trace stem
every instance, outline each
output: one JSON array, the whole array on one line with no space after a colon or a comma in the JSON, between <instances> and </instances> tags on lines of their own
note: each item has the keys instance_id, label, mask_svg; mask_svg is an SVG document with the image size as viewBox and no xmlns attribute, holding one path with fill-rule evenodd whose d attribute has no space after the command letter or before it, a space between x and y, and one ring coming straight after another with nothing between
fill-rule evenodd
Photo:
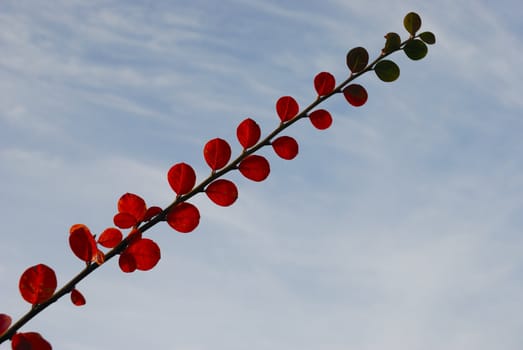
<instances>
[{"instance_id":1,"label":"stem","mask_svg":"<svg viewBox=\"0 0 523 350\"><path fill-rule=\"evenodd\" d=\"M207 185L231 171L237 169L239 164L247 157L263 147L271 144L271 140L276 136L299 120L308 116L308 113L316 107L334 95L342 92L344 87L360 76L372 70L379 61L396 51L402 50L406 43L415 39L418 36L409 38L409 39L401 43L400 47L387 53L382 53L362 71L352 74L335 88L331 93L319 97L305 108L289 121L283 122L264 138L252 147L242 152L238 157L231 161L223 168L213 173L186 194L177 196L175 200L161 212L149 221L141 224L137 229L143 233L165 219L170 210L177 205L188 200L197 194L203 192ZM77 284L87 277L101 265L95 263L91 263L68 282L60 289L54 293L52 297L40 304L35 305L3 334L0 337L0 344L12 338L17 331L33 318L59 299L73 290ZM127 247L131 238L129 235L105 255L104 263L117 255L121 254Z\"/></svg>"}]
</instances>

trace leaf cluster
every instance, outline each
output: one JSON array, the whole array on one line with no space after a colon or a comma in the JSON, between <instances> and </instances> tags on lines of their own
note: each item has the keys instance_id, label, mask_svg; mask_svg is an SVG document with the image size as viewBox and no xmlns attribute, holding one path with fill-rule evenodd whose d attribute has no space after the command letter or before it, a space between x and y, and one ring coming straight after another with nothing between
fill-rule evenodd
<instances>
[{"instance_id":1,"label":"leaf cluster","mask_svg":"<svg viewBox=\"0 0 523 350\"><path fill-rule=\"evenodd\" d=\"M78 289L76 285L99 267L118 255L118 264L122 272L148 271L155 267L161 259L161 249L153 239L144 237L146 231L163 221L178 233L187 234L198 228L201 218L199 209L188 200L203 192L214 204L225 207L233 205L239 197L238 186L224 175L237 170L246 179L257 182L266 181L272 169L267 158L256 153L263 147L269 147L283 160L293 160L299 154L299 142L293 137L281 133L299 120L306 119L318 130L328 129L333 123L332 115L326 110L318 108L320 104L335 95L342 94L349 104L355 107L363 106L368 101L368 92L363 86L352 82L366 72L373 71L379 79L385 82L395 81L401 73L397 64L386 58L394 52L402 50L411 60L419 60L427 56L428 46L437 42L432 32L417 33L421 27L421 17L412 11L405 16L403 24L410 37L402 42L399 34L392 32L386 33L384 46L378 57L370 62L368 51L362 47L356 47L348 51L346 58L348 76L340 84L330 72L317 73L312 81L316 99L302 110L293 96L282 96L275 102L275 112L278 118L276 128L263 137L259 124L253 118L246 118L236 126L236 140L243 151L233 159L231 143L219 137L207 141L203 147L202 156L209 169L209 175L197 184L197 174L192 166L184 162L178 162L170 167L166 175L166 180L173 193L173 202L163 209L158 206L147 206L146 201L137 194L125 193L118 199L112 225L95 236L85 224L75 224L70 227L68 239L71 251L86 267L57 291L57 279L54 270L47 265L39 264L30 267L23 272L19 281L19 290L22 298L31 305L31 310L13 325L10 315L0 314L0 343L10 338L13 350L32 349L47 350L53 347L37 332L19 332L20 328L44 309L65 295L70 295L71 302L77 306L86 305L86 299Z\"/></svg>"}]
</instances>

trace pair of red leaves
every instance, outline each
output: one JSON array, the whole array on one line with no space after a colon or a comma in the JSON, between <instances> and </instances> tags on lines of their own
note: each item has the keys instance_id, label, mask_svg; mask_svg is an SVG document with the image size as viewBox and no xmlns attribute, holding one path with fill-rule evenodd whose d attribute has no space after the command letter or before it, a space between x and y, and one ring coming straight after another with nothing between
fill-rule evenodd
<instances>
[{"instance_id":1,"label":"pair of red leaves","mask_svg":"<svg viewBox=\"0 0 523 350\"><path fill-rule=\"evenodd\" d=\"M39 333L33 332L27 332L25 333L15 333L11 339L11 345L13 350L51 350L52 348L49 342L46 341ZM4 314L0 314L0 335L3 335L9 328L11 324L12 320L10 316Z\"/></svg>"},{"instance_id":2,"label":"pair of red leaves","mask_svg":"<svg viewBox=\"0 0 523 350\"><path fill-rule=\"evenodd\" d=\"M22 298L33 305L40 304L48 300L52 297L57 287L57 279L54 270L45 264L40 264L27 268L21 276L19 283L19 288ZM84 305L86 302L82 294L76 289L76 288L71 291L71 300L75 306L79 306ZM2 333L1 330L2 319L0 316L0 334ZM4 322L6 320L4 316Z\"/></svg>"},{"instance_id":3,"label":"pair of red leaves","mask_svg":"<svg viewBox=\"0 0 523 350\"><path fill-rule=\"evenodd\" d=\"M125 229L135 226L144 221L148 221L161 212L161 208L155 206L147 208L145 201L140 196L130 193L126 193L119 199L117 207L118 208L118 212L113 219L115 225L120 228Z\"/></svg>"},{"instance_id":4,"label":"pair of red leaves","mask_svg":"<svg viewBox=\"0 0 523 350\"><path fill-rule=\"evenodd\" d=\"M136 230L130 234L136 236L131 239L131 242L127 248L120 254L119 261L119 266L123 272L130 273L136 270L147 271L155 267L161 257L160 247L152 240L147 238L142 238L140 233Z\"/></svg>"}]
</instances>

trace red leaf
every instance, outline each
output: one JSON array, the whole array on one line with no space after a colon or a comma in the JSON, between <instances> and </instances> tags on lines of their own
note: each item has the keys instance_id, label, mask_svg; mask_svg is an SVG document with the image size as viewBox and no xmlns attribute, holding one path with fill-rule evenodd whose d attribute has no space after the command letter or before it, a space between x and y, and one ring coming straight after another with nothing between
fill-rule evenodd
<instances>
[{"instance_id":1,"label":"red leaf","mask_svg":"<svg viewBox=\"0 0 523 350\"><path fill-rule=\"evenodd\" d=\"M94 262L99 265L103 264L105 261L105 255L101 250L97 249L96 253L93 259L93 263Z\"/></svg>"},{"instance_id":2,"label":"red leaf","mask_svg":"<svg viewBox=\"0 0 523 350\"><path fill-rule=\"evenodd\" d=\"M299 149L298 143L294 138L287 136L281 136L276 139L272 142L272 146L276 154L282 158L287 160L291 160L297 156Z\"/></svg>"},{"instance_id":3,"label":"red leaf","mask_svg":"<svg viewBox=\"0 0 523 350\"><path fill-rule=\"evenodd\" d=\"M118 213L114 216L113 220L113 223L118 227L122 229L126 229L135 226L138 222L134 216L128 213Z\"/></svg>"},{"instance_id":4,"label":"red leaf","mask_svg":"<svg viewBox=\"0 0 523 350\"><path fill-rule=\"evenodd\" d=\"M86 304L86 301L84 296L75 288L71 291L71 293L70 295L72 303L76 306L82 306Z\"/></svg>"},{"instance_id":5,"label":"red leaf","mask_svg":"<svg viewBox=\"0 0 523 350\"><path fill-rule=\"evenodd\" d=\"M257 143L260 138L261 134L261 130L259 126L253 119L247 118L240 123L237 128L237 136L239 143L243 146L244 150L253 146Z\"/></svg>"},{"instance_id":6,"label":"red leaf","mask_svg":"<svg viewBox=\"0 0 523 350\"><path fill-rule=\"evenodd\" d=\"M100 235L98 239L98 243L104 247L109 248L113 248L119 244L122 240L123 236L121 231L115 228L106 228Z\"/></svg>"},{"instance_id":7,"label":"red leaf","mask_svg":"<svg viewBox=\"0 0 523 350\"><path fill-rule=\"evenodd\" d=\"M314 127L318 128L316 129L324 130L330 127L332 123L332 118L329 112L323 109L320 109L310 113L309 118Z\"/></svg>"},{"instance_id":8,"label":"red leaf","mask_svg":"<svg viewBox=\"0 0 523 350\"><path fill-rule=\"evenodd\" d=\"M289 96L284 96L279 98L276 104L276 110L279 117L282 122L286 122L286 121L290 120L298 114L299 110L299 105L293 97Z\"/></svg>"},{"instance_id":9,"label":"red leaf","mask_svg":"<svg viewBox=\"0 0 523 350\"><path fill-rule=\"evenodd\" d=\"M142 238L142 233L141 231L137 229L133 229L128 235L128 240L129 244L130 244L136 240L138 240Z\"/></svg>"},{"instance_id":10,"label":"red leaf","mask_svg":"<svg viewBox=\"0 0 523 350\"><path fill-rule=\"evenodd\" d=\"M322 73L318 73L314 79L314 86L318 96L322 96L327 95L333 91L335 87L335 79L333 75L331 73L327 72L320 72Z\"/></svg>"},{"instance_id":11,"label":"red leaf","mask_svg":"<svg viewBox=\"0 0 523 350\"><path fill-rule=\"evenodd\" d=\"M205 144L203 152L205 160L209 166L213 171L223 168L229 162L231 155L231 148L228 143L224 139L216 138L209 141Z\"/></svg>"},{"instance_id":12,"label":"red leaf","mask_svg":"<svg viewBox=\"0 0 523 350\"><path fill-rule=\"evenodd\" d=\"M238 192L237 188L234 183L228 180L224 179L218 179L210 184L205 191L208 197L216 204L222 206L230 206L235 202L238 197Z\"/></svg>"},{"instance_id":13,"label":"red leaf","mask_svg":"<svg viewBox=\"0 0 523 350\"><path fill-rule=\"evenodd\" d=\"M96 255L98 248L97 250L96 242L88 227L82 224L75 224L70 228L69 243L71 249L76 256L87 263L91 262Z\"/></svg>"},{"instance_id":14,"label":"red leaf","mask_svg":"<svg viewBox=\"0 0 523 350\"><path fill-rule=\"evenodd\" d=\"M52 296L57 286L57 279L54 270L43 264L38 264L27 269L21 276L19 283L19 290L24 300L34 305L44 302Z\"/></svg>"},{"instance_id":15,"label":"red leaf","mask_svg":"<svg viewBox=\"0 0 523 350\"><path fill-rule=\"evenodd\" d=\"M11 341L11 345L13 350L52 350L52 346L38 333L34 332L29 332L25 333L17 333L12 337Z\"/></svg>"},{"instance_id":16,"label":"red leaf","mask_svg":"<svg viewBox=\"0 0 523 350\"><path fill-rule=\"evenodd\" d=\"M140 270L145 271L152 269L157 264L161 257L160 250L159 246L155 242L150 239L146 238L142 238L132 243L125 251L132 256L136 265L136 269Z\"/></svg>"},{"instance_id":17,"label":"red leaf","mask_svg":"<svg viewBox=\"0 0 523 350\"><path fill-rule=\"evenodd\" d=\"M183 202L171 209L166 218L167 222L171 227L179 232L184 233L188 233L194 230L199 224L200 216L198 209L193 205L187 202Z\"/></svg>"},{"instance_id":18,"label":"red leaf","mask_svg":"<svg viewBox=\"0 0 523 350\"><path fill-rule=\"evenodd\" d=\"M356 107L358 107L364 105L367 100L368 96L367 92L364 87L358 84L352 84L348 86L343 90L343 93L348 102L352 105Z\"/></svg>"},{"instance_id":19,"label":"red leaf","mask_svg":"<svg viewBox=\"0 0 523 350\"><path fill-rule=\"evenodd\" d=\"M0 336L6 332L9 328L12 322L12 318L8 315L4 314L0 314Z\"/></svg>"},{"instance_id":20,"label":"red leaf","mask_svg":"<svg viewBox=\"0 0 523 350\"><path fill-rule=\"evenodd\" d=\"M168 181L172 189L179 195L185 194L191 191L194 186L196 182L196 176L195 172L191 166L185 163L178 163L170 168L167 175Z\"/></svg>"},{"instance_id":21,"label":"red leaf","mask_svg":"<svg viewBox=\"0 0 523 350\"><path fill-rule=\"evenodd\" d=\"M148 208L144 216L143 221L148 221L152 219L154 217L159 214L163 211L162 208L161 208L157 206L153 206L149 208Z\"/></svg>"},{"instance_id":22,"label":"red leaf","mask_svg":"<svg viewBox=\"0 0 523 350\"><path fill-rule=\"evenodd\" d=\"M264 157L257 155L250 155L243 160L239 165L239 170L243 176L251 180L259 182L265 180L268 176L270 172L270 166L268 161Z\"/></svg>"},{"instance_id":23,"label":"red leaf","mask_svg":"<svg viewBox=\"0 0 523 350\"><path fill-rule=\"evenodd\" d=\"M124 252L120 254L118 263L121 270L126 273L130 273L135 271L137 267L136 266L136 262L134 256L126 251L124 251Z\"/></svg>"},{"instance_id":24,"label":"red leaf","mask_svg":"<svg viewBox=\"0 0 523 350\"><path fill-rule=\"evenodd\" d=\"M142 221L147 209L145 201L139 196L135 194L130 193L126 193L119 199L118 204L118 213L127 213L133 216L136 220L136 222Z\"/></svg>"}]
</instances>

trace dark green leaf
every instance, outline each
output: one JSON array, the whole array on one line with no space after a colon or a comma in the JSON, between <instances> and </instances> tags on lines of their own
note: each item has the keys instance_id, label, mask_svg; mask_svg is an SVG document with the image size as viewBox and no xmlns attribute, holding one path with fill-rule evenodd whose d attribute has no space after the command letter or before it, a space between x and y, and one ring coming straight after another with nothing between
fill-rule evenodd
<instances>
[{"instance_id":1,"label":"dark green leaf","mask_svg":"<svg viewBox=\"0 0 523 350\"><path fill-rule=\"evenodd\" d=\"M415 60L419 60L425 57L428 51L428 49L426 45L423 41L415 39L417 40L414 40L408 41L404 48L405 53L410 59Z\"/></svg>"},{"instance_id":2,"label":"dark green leaf","mask_svg":"<svg viewBox=\"0 0 523 350\"><path fill-rule=\"evenodd\" d=\"M424 32L419 34L420 39L424 41L426 44L430 44L431 45L436 43L436 39L435 35L431 32Z\"/></svg>"},{"instance_id":3,"label":"dark green leaf","mask_svg":"<svg viewBox=\"0 0 523 350\"><path fill-rule=\"evenodd\" d=\"M382 51L385 53L389 53L394 51L400 48L401 43L401 39L399 35L396 33L392 32L385 34L385 37L386 41L385 46Z\"/></svg>"},{"instance_id":4,"label":"dark green leaf","mask_svg":"<svg viewBox=\"0 0 523 350\"><path fill-rule=\"evenodd\" d=\"M366 68L369 60L369 55L366 49L362 47L357 47L350 50L347 55L347 65L349 69L350 69L352 73L356 73L360 72Z\"/></svg>"},{"instance_id":5,"label":"dark green leaf","mask_svg":"<svg viewBox=\"0 0 523 350\"><path fill-rule=\"evenodd\" d=\"M378 78L385 82L390 82L394 81L398 78L400 74L400 70L398 66L393 62L389 60L382 60L375 65L374 70Z\"/></svg>"},{"instance_id":6,"label":"dark green leaf","mask_svg":"<svg viewBox=\"0 0 523 350\"><path fill-rule=\"evenodd\" d=\"M420 29L421 25L421 19L420 17L417 13L413 12L409 12L405 17L403 22L404 24L405 29L413 36L414 36L416 32Z\"/></svg>"}]
</instances>

